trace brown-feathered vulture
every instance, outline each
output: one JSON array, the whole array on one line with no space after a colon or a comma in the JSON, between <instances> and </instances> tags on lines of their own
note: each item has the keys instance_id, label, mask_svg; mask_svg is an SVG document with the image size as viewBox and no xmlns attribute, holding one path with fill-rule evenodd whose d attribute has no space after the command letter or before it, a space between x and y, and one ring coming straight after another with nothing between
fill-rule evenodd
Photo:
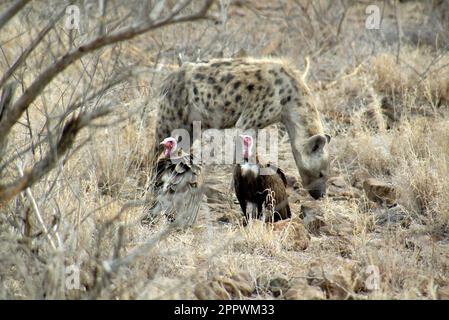
<instances>
[{"instance_id":1,"label":"brown-feathered vulture","mask_svg":"<svg viewBox=\"0 0 449 320\"><path fill-rule=\"evenodd\" d=\"M256 218L260 217L264 207L268 209L267 211L272 211L275 215L266 217L266 220L271 220L276 221L292 217L288 201L288 196L286 190L287 180L282 170L269 164L262 166L259 163L257 155L255 163L251 163L250 160L252 155L253 139L250 135L241 135L243 148L243 164L235 164L234 173L234 182L235 192L246 220L245 223L246 224L250 214L254 215L256 208L257 210ZM261 168L271 168L273 174L267 175L261 174ZM249 203L253 207L251 213L247 212Z\"/></svg>"},{"instance_id":2,"label":"brown-feathered vulture","mask_svg":"<svg viewBox=\"0 0 449 320\"><path fill-rule=\"evenodd\" d=\"M181 227L186 227L192 225L196 220L200 205L203 193L201 174L201 167L193 162L193 158L191 154L187 154L181 149L177 149L177 142L175 138L169 137L163 140L160 144L164 146L164 151L159 157L155 166L155 176L152 191L154 201L148 212L141 220L142 224L149 224L154 222L156 218L162 215L166 217L168 221L172 222Z\"/></svg>"}]
</instances>

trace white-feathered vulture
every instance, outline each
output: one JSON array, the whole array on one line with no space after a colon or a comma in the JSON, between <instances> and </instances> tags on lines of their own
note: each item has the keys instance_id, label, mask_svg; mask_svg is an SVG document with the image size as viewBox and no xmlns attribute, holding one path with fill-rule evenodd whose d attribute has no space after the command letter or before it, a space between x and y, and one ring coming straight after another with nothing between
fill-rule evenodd
<instances>
[{"instance_id":1,"label":"white-feathered vulture","mask_svg":"<svg viewBox=\"0 0 449 320\"><path fill-rule=\"evenodd\" d=\"M266 220L271 220L276 221L292 217L288 201L288 196L286 190L287 180L282 170L269 164L265 166L260 165L256 154L256 163L249 163L252 155L253 139L250 135L241 135L243 148L243 164L235 164L234 173L234 182L235 192L246 220L245 223L246 224L250 214L247 210L248 203L253 206L251 214L257 209L256 218L260 217L264 207L275 214L270 217L268 216ZM261 175L261 168L272 168L273 175Z\"/></svg>"},{"instance_id":2,"label":"white-feathered vulture","mask_svg":"<svg viewBox=\"0 0 449 320\"><path fill-rule=\"evenodd\" d=\"M156 218L162 215L166 217L168 221L177 223L182 227L190 226L195 222L199 209L203 193L201 174L201 167L193 162L192 154L188 154L177 148L177 142L175 138L169 137L163 140L160 144L164 146L164 151L159 157L155 166L155 176L152 191L154 198L154 202L150 208L148 213L141 220L142 224L149 224L154 222Z\"/></svg>"}]
</instances>

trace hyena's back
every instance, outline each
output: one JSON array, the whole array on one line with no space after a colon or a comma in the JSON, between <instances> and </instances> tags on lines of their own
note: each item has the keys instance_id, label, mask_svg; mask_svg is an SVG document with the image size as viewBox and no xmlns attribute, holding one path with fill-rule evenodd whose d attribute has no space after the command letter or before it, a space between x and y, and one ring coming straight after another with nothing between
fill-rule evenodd
<instances>
[{"instance_id":1,"label":"hyena's back","mask_svg":"<svg viewBox=\"0 0 449 320\"><path fill-rule=\"evenodd\" d=\"M242 58L244 59L218 59L203 63L190 63L186 64L166 78L162 87L162 98L158 118L159 127L157 137L158 141L169 135L173 129L182 128L189 130L193 121L200 120L203 129L214 128L220 129L234 127L241 117L240 128L261 128L280 120L283 105L295 101L299 103L298 83L294 72L282 60Z\"/></svg>"}]
</instances>

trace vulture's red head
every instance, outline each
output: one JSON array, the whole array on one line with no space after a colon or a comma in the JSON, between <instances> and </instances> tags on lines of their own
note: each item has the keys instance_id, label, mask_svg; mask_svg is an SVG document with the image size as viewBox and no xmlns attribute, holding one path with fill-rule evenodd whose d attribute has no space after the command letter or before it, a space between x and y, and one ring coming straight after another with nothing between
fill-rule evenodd
<instances>
[{"instance_id":1,"label":"vulture's red head","mask_svg":"<svg viewBox=\"0 0 449 320\"><path fill-rule=\"evenodd\" d=\"M248 159L251 157L253 144L253 140L252 136L248 135L240 135L241 139L242 137L243 147L243 157L244 159Z\"/></svg>"},{"instance_id":2,"label":"vulture's red head","mask_svg":"<svg viewBox=\"0 0 449 320\"><path fill-rule=\"evenodd\" d=\"M169 138L166 138L159 144L164 146L164 156L168 158L169 157L170 157L177 147L177 143L176 139L172 137L167 137Z\"/></svg>"}]
</instances>

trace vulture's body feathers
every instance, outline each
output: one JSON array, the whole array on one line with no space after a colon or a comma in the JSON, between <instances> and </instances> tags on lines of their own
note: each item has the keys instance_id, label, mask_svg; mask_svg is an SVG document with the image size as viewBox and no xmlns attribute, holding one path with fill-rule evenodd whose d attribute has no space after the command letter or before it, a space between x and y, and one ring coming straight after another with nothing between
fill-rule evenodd
<instances>
[{"instance_id":1,"label":"vulture's body feathers","mask_svg":"<svg viewBox=\"0 0 449 320\"><path fill-rule=\"evenodd\" d=\"M259 219L264 209L274 214L266 219L276 221L283 219L291 218L291 213L288 201L288 196L286 190L287 184L287 180L282 170L269 164L261 166L258 162L256 155L256 164L248 163L248 153L242 164L235 165L233 178L236 195L240 204L243 214L247 219L257 211L256 216ZM271 168L274 174L266 175L261 174L261 168ZM245 152L251 151L252 143L252 137L248 145L245 146ZM252 212L248 212L248 205L253 205Z\"/></svg>"},{"instance_id":2,"label":"vulture's body feathers","mask_svg":"<svg viewBox=\"0 0 449 320\"><path fill-rule=\"evenodd\" d=\"M201 167L193 163L193 158L191 154L187 154L180 150L176 152L176 156L167 157L167 154L162 154L157 161L155 168L155 176L151 191L154 201L145 217L141 220L143 224L148 224L154 222L157 217L165 216L168 221L176 223L183 227L192 225L196 219L201 201L202 194L201 171Z\"/></svg>"}]
</instances>

